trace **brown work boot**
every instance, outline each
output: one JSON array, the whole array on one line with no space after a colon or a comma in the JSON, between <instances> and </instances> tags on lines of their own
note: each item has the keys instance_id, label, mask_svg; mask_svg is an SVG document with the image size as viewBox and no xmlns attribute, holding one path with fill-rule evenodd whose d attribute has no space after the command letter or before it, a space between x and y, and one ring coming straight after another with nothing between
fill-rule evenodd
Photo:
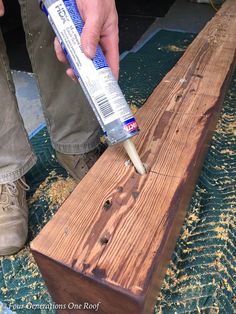
<instances>
[{"instance_id":1,"label":"brown work boot","mask_svg":"<svg viewBox=\"0 0 236 314\"><path fill-rule=\"evenodd\" d=\"M17 252L23 247L25 243L27 238L28 228L28 209L26 201L26 191L29 187L26 183L24 177L14 182L4 184L0 184L0 256L9 255L13 254Z\"/></svg>"},{"instance_id":2,"label":"brown work boot","mask_svg":"<svg viewBox=\"0 0 236 314\"><path fill-rule=\"evenodd\" d=\"M78 182L86 175L89 170L99 158L106 148L106 146L101 144L99 147L90 152L83 154L79 154L75 155L71 154L64 154L57 152L56 153L56 157L61 166L65 168L72 177Z\"/></svg>"}]
</instances>

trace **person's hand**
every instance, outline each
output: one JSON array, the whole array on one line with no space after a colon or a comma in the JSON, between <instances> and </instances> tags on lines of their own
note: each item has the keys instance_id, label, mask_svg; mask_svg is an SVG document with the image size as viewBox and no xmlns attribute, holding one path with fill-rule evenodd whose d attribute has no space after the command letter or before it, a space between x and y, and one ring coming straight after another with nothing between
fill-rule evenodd
<instances>
[{"instance_id":1,"label":"person's hand","mask_svg":"<svg viewBox=\"0 0 236 314\"><path fill-rule=\"evenodd\" d=\"M5 12L3 2L4 1L0 0L0 17L2 17L3 16Z\"/></svg>"},{"instance_id":2,"label":"person's hand","mask_svg":"<svg viewBox=\"0 0 236 314\"><path fill-rule=\"evenodd\" d=\"M118 79L119 71L118 27L118 18L114 0L76 0L77 5L81 15L85 23L81 36L81 42L82 48L84 52L89 58L93 58L95 56L96 50L98 43L101 45L103 52L110 67L116 79ZM67 62L63 51L57 39L56 39L54 44L57 57L61 62ZM71 78L75 78L74 74L72 69L68 69L67 73Z\"/></svg>"}]
</instances>

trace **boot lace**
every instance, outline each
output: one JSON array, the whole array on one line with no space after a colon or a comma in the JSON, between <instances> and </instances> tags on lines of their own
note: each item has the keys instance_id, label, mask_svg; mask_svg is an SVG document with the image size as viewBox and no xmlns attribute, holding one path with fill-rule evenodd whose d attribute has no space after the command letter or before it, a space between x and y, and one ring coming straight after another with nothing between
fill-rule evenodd
<instances>
[{"instance_id":1,"label":"boot lace","mask_svg":"<svg viewBox=\"0 0 236 314\"><path fill-rule=\"evenodd\" d=\"M30 188L22 178L20 178L20 179L14 182L12 182L4 184L0 184L0 211L1 209L4 211L18 209L19 207L17 204L16 199L19 194L19 188L25 191L28 191ZM17 186L18 184L18 188Z\"/></svg>"}]
</instances>

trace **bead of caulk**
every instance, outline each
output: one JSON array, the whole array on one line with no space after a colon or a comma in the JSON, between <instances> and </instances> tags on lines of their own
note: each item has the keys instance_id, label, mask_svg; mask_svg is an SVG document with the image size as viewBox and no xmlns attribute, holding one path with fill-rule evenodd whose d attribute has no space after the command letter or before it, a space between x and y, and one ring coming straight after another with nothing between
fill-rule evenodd
<instances>
[{"instance_id":1,"label":"bead of caulk","mask_svg":"<svg viewBox=\"0 0 236 314\"><path fill-rule=\"evenodd\" d=\"M134 144L133 144L132 140L129 139L125 141L124 140L123 145L133 164L137 172L141 175L142 175L146 174L146 170L138 154Z\"/></svg>"}]
</instances>

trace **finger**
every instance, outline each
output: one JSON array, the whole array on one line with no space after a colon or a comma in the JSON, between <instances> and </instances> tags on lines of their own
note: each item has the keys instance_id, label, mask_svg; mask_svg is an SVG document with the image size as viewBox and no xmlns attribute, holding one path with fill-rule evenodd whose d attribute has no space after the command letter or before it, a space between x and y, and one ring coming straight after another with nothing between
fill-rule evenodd
<instances>
[{"instance_id":1,"label":"finger","mask_svg":"<svg viewBox=\"0 0 236 314\"><path fill-rule=\"evenodd\" d=\"M55 38L54 43L54 47L56 55L59 61L63 63L67 63L67 59L66 58L63 50L57 38Z\"/></svg>"},{"instance_id":2,"label":"finger","mask_svg":"<svg viewBox=\"0 0 236 314\"><path fill-rule=\"evenodd\" d=\"M0 0L0 17L2 17L3 16L5 12L3 2L4 1Z\"/></svg>"},{"instance_id":3,"label":"finger","mask_svg":"<svg viewBox=\"0 0 236 314\"><path fill-rule=\"evenodd\" d=\"M107 35L102 37L100 43L105 56L109 66L110 67L115 78L118 80L119 74L119 43L118 28L117 30L109 32Z\"/></svg>"},{"instance_id":4,"label":"finger","mask_svg":"<svg viewBox=\"0 0 236 314\"><path fill-rule=\"evenodd\" d=\"M81 36L81 43L83 51L90 59L94 58L96 51L97 46L100 39L101 28L102 26L100 21L99 18L93 15L91 15L86 19L85 23Z\"/></svg>"},{"instance_id":5,"label":"finger","mask_svg":"<svg viewBox=\"0 0 236 314\"><path fill-rule=\"evenodd\" d=\"M78 82L78 81L72 69L73 68L68 68L66 71L66 73L73 81Z\"/></svg>"}]
</instances>

